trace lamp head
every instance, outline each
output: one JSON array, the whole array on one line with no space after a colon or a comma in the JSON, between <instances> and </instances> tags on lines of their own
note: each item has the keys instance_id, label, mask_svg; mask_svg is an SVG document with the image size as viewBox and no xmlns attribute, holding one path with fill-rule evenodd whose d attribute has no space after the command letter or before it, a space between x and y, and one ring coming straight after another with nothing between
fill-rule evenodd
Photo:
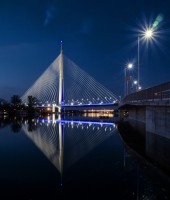
<instances>
[{"instance_id":1,"label":"lamp head","mask_svg":"<svg viewBox=\"0 0 170 200\"><path fill-rule=\"evenodd\" d=\"M148 28L148 29L145 30L145 38L148 39L152 38L154 34L153 29Z\"/></svg>"},{"instance_id":2,"label":"lamp head","mask_svg":"<svg viewBox=\"0 0 170 200\"><path fill-rule=\"evenodd\" d=\"M127 69L132 69L133 68L133 64L131 63L129 63L127 67L129 68Z\"/></svg>"},{"instance_id":3,"label":"lamp head","mask_svg":"<svg viewBox=\"0 0 170 200\"><path fill-rule=\"evenodd\" d=\"M135 79L134 84L137 85L138 81L137 82Z\"/></svg>"}]
</instances>

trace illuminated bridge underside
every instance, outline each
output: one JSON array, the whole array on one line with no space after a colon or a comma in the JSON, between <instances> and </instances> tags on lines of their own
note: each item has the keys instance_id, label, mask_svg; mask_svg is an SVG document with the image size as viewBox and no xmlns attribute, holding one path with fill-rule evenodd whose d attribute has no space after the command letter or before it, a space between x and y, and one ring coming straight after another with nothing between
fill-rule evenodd
<instances>
[{"instance_id":1,"label":"illuminated bridge underside","mask_svg":"<svg viewBox=\"0 0 170 200\"><path fill-rule=\"evenodd\" d=\"M62 86L63 90L62 93L64 101L62 105L70 105L91 104L112 103L117 100L117 97L110 91L98 82L92 77L61 53L56 59L38 79L26 92L22 97L23 103L28 103L27 100L28 96L36 97L39 102L45 103L47 102L52 103L56 102L57 105L61 106L58 101L59 97L59 87L60 71L61 59L63 59L63 82Z\"/></svg>"},{"instance_id":2,"label":"illuminated bridge underside","mask_svg":"<svg viewBox=\"0 0 170 200\"><path fill-rule=\"evenodd\" d=\"M118 109L118 106L114 104L116 103L103 103L101 104L89 104L75 105L71 106L69 105L65 105L62 107L66 110L81 110L79 111L84 110L105 110L103 109L109 110Z\"/></svg>"}]
</instances>

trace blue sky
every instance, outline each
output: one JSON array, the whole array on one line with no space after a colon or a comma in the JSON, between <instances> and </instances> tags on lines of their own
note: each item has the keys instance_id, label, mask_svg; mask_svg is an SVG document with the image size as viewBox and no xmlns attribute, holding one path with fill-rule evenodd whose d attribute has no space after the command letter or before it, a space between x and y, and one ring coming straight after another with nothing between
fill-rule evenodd
<instances>
[{"instance_id":1,"label":"blue sky","mask_svg":"<svg viewBox=\"0 0 170 200\"><path fill-rule=\"evenodd\" d=\"M140 71L141 85L144 88L170 80L170 20L170 1L166 0L159 0L155 1L151 0L124 0L114 1L108 0L102 1L92 0L80 1L58 0L54 1L44 0L43 1L37 0L7 1L0 1L0 78L0 98L8 99L14 94L22 95L34 82L59 54L60 50L60 40L63 41L64 54L101 83L116 94L122 96L124 88L124 68L128 62L133 62L135 68L132 73L135 80L137 72L137 37L145 24L152 25L159 15L163 16L163 21L161 21L157 28L156 40L148 43L140 41Z\"/></svg>"}]
</instances>

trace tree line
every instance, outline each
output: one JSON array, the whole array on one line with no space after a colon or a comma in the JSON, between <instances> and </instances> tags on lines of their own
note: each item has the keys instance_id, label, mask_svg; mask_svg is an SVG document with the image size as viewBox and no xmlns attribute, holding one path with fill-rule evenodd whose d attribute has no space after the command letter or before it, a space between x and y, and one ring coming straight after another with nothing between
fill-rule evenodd
<instances>
[{"instance_id":1,"label":"tree line","mask_svg":"<svg viewBox=\"0 0 170 200\"><path fill-rule=\"evenodd\" d=\"M23 103L19 95L13 95L10 100L9 102L3 99L0 99L0 114L8 114L12 115L25 114L34 114L35 110L34 109L34 105L36 104L37 100L36 98L32 96L28 96L28 103L27 105Z\"/></svg>"}]
</instances>

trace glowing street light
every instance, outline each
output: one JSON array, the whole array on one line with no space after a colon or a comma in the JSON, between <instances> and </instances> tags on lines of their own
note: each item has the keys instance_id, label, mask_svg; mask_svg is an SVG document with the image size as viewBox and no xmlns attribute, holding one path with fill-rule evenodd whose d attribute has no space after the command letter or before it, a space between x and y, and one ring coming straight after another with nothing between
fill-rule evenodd
<instances>
[{"instance_id":1,"label":"glowing street light","mask_svg":"<svg viewBox=\"0 0 170 200\"><path fill-rule=\"evenodd\" d=\"M140 86L139 85L138 90L141 90L143 88Z\"/></svg>"},{"instance_id":2,"label":"glowing street light","mask_svg":"<svg viewBox=\"0 0 170 200\"><path fill-rule=\"evenodd\" d=\"M135 91L139 90L138 89L137 86L138 88L138 81L136 80L135 79L132 83L132 90L135 86Z\"/></svg>"},{"instance_id":3,"label":"glowing street light","mask_svg":"<svg viewBox=\"0 0 170 200\"><path fill-rule=\"evenodd\" d=\"M127 66L125 68L125 78L124 76L125 82L125 97L128 93L128 83L129 79L128 81L127 77L128 79L127 74L126 70L128 69L131 70L133 68L133 64L131 63L127 64Z\"/></svg>"},{"instance_id":4,"label":"glowing street light","mask_svg":"<svg viewBox=\"0 0 170 200\"><path fill-rule=\"evenodd\" d=\"M133 67L133 64L131 63L129 63L127 68L130 69L134 68Z\"/></svg>"},{"instance_id":5,"label":"glowing street light","mask_svg":"<svg viewBox=\"0 0 170 200\"><path fill-rule=\"evenodd\" d=\"M154 29L152 28L146 28L142 33L142 39L149 40L153 39L154 37ZM139 88L141 87L140 84L140 74L139 70L140 66L140 37L138 34L138 73L137 78L138 80L137 81L138 85L138 90L141 90Z\"/></svg>"},{"instance_id":6,"label":"glowing street light","mask_svg":"<svg viewBox=\"0 0 170 200\"><path fill-rule=\"evenodd\" d=\"M144 35L145 39L149 39L154 37L154 34L153 29L148 28L148 29L145 30L145 34Z\"/></svg>"},{"instance_id":7,"label":"glowing street light","mask_svg":"<svg viewBox=\"0 0 170 200\"><path fill-rule=\"evenodd\" d=\"M133 83L136 85L137 85L138 81L137 83L137 79L136 81L135 79Z\"/></svg>"}]
</instances>

